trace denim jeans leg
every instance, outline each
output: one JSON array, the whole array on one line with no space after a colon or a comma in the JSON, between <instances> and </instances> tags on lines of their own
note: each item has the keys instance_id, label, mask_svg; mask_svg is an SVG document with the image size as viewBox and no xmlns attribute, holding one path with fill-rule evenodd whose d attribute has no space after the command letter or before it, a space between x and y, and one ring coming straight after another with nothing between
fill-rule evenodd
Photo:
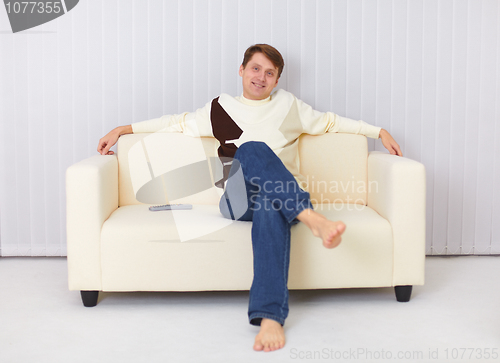
<instances>
[{"instance_id":1,"label":"denim jeans leg","mask_svg":"<svg viewBox=\"0 0 500 363\"><path fill-rule=\"evenodd\" d=\"M283 325L288 313L288 291L287 287L290 249L290 227L298 222L296 216L306 208L312 208L308 193L300 189L295 179L272 150L263 142L249 142L240 146L236 153L230 175L235 175L237 168L241 168L246 188L246 192L235 193L235 179L229 178L226 185L226 191L221 199L220 205L221 213L227 218L242 220L253 220L252 231L252 244L254 256L254 279L250 290L249 313L249 320L252 325L260 325L262 318L270 318ZM247 203L248 209L243 214L241 207L236 219L233 211L240 203ZM285 188L276 188L277 185L286 186Z\"/></svg>"},{"instance_id":2,"label":"denim jeans leg","mask_svg":"<svg viewBox=\"0 0 500 363\"><path fill-rule=\"evenodd\" d=\"M219 202L219 208L221 213L225 218L242 221L253 221L253 204L254 196L257 192L256 187L245 180L239 180L242 176L240 165L238 161L234 161L230 173L230 177L226 183L225 191ZM241 187L240 183L244 183L244 188ZM236 173L240 171L239 175Z\"/></svg>"},{"instance_id":3,"label":"denim jeans leg","mask_svg":"<svg viewBox=\"0 0 500 363\"><path fill-rule=\"evenodd\" d=\"M305 209L313 209L308 192L302 190L294 177L274 152L264 142L248 142L241 145L236 152L235 159L239 161L246 182L252 186L255 190L267 199L271 200L273 204L277 207L288 222L291 223L295 220L296 216Z\"/></svg>"},{"instance_id":4,"label":"denim jeans leg","mask_svg":"<svg viewBox=\"0 0 500 363\"><path fill-rule=\"evenodd\" d=\"M289 313L288 301L288 290L287 286L290 255L290 225L280 211L268 200L266 201L260 194L255 198L256 202L254 206L252 232L253 262L254 276L250 292L248 315L251 325L260 325L262 318L268 318L276 321L283 325Z\"/></svg>"}]
</instances>

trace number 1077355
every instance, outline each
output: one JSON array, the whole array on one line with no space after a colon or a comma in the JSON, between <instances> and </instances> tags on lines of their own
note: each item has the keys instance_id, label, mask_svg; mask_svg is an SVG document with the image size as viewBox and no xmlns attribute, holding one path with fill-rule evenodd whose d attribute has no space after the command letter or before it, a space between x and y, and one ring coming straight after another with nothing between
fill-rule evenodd
<instances>
[{"instance_id":1,"label":"number 1077355","mask_svg":"<svg viewBox=\"0 0 500 363\"><path fill-rule=\"evenodd\" d=\"M59 13L63 11L61 1L47 2L19 2L6 2L5 5L8 13Z\"/></svg>"}]
</instances>

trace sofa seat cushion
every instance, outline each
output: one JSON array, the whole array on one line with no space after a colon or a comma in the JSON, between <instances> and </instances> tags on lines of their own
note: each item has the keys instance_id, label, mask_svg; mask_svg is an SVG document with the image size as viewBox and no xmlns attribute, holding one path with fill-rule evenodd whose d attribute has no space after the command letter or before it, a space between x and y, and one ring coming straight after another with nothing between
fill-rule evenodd
<instances>
[{"instance_id":1,"label":"sofa seat cushion","mask_svg":"<svg viewBox=\"0 0 500 363\"><path fill-rule=\"evenodd\" d=\"M216 205L194 205L192 210L151 212L148 205L129 205L118 208L104 223L101 234L101 258L103 291L190 291L213 290L248 290L251 285L253 273L251 237L251 222L232 221L223 218ZM332 220L343 220L347 226L341 245L331 250L325 249L319 239L313 236L307 227L300 223L292 227L291 254L289 285L290 289L383 286L391 286L392 280L393 253L392 232L389 223L369 207L358 205L324 204L315 209Z\"/></svg>"},{"instance_id":2,"label":"sofa seat cushion","mask_svg":"<svg viewBox=\"0 0 500 363\"><path fill-rule=\"evenodd\" d=\"M390 223L371 208L359 204L334 203L330 204L320 204L314 209L333 221L343 221L346 225L341 244L333 249L326 249L319 238L313 236L309 229L302 223L298 224L296 229L292 229L289 283L289 289L372 287L392 286L393 276L393 246L392 229Z\"/></svg>"}]
</instances>

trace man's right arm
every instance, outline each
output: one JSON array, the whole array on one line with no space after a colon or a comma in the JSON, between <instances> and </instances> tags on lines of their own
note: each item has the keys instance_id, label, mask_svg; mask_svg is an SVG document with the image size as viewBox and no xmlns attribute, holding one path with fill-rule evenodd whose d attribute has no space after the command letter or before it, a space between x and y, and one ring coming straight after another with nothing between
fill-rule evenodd
<instances>
[{"instance_id":1,"label":"man's right arm","mask_svg":"<svg viewBox=\"0 0 500 363\"><path fill-rule=\"evenodd\" d=\"M109 150L118 140L121 135L133 133L132 127L130 124L125 126L121 126L117 127L111 131L99 140L97 151L102 155L112 155L115 153Z\"/></svg>"},{"instance_id":2,"label":"man's right arm","mask_svg":"<svg viewBox=\"0 0 500 363\"><path fill-rule=\"evenodd\" d=\"M210 117L211 102L208 102L205 106L192 113L185 112L180 114L168 115L153 119L134 123L130 125L117 127L100 139L97 150L102 155L112 155L115 153L109 150L118 140L121 135L133 133L175 132L180 132L193 137L213 136Z\"/></svg>"}]
</instances>

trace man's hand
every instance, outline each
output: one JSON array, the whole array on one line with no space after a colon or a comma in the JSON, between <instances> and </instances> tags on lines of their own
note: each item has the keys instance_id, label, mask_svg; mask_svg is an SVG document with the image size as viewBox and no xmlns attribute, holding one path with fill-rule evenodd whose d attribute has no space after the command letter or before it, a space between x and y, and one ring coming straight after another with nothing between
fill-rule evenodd
<instances>
[{"instance_id":1,"label":"man's hand","mask_svg":"<svg viewBox=\"0 0 500 363\"><path fill-rule=\"evenodd\" d=\"M403 156L399 146L387 130L383 129L381 129L379 136L385 148L393 155Z\"/></svg>"},{"instance_id":2,"label":"man's hand","mask_svg":"<svg viewBox=\"0 0 500 363\"><path fill-rule=\"evenodd\" d=\"M102 155L113 155L115 152L108 150L114 145L115 145L121 135L131 133L133 132L131 125L123 126L115 128L106 135L99 140L97 151Z\"/></svg>"}]
</instances>

